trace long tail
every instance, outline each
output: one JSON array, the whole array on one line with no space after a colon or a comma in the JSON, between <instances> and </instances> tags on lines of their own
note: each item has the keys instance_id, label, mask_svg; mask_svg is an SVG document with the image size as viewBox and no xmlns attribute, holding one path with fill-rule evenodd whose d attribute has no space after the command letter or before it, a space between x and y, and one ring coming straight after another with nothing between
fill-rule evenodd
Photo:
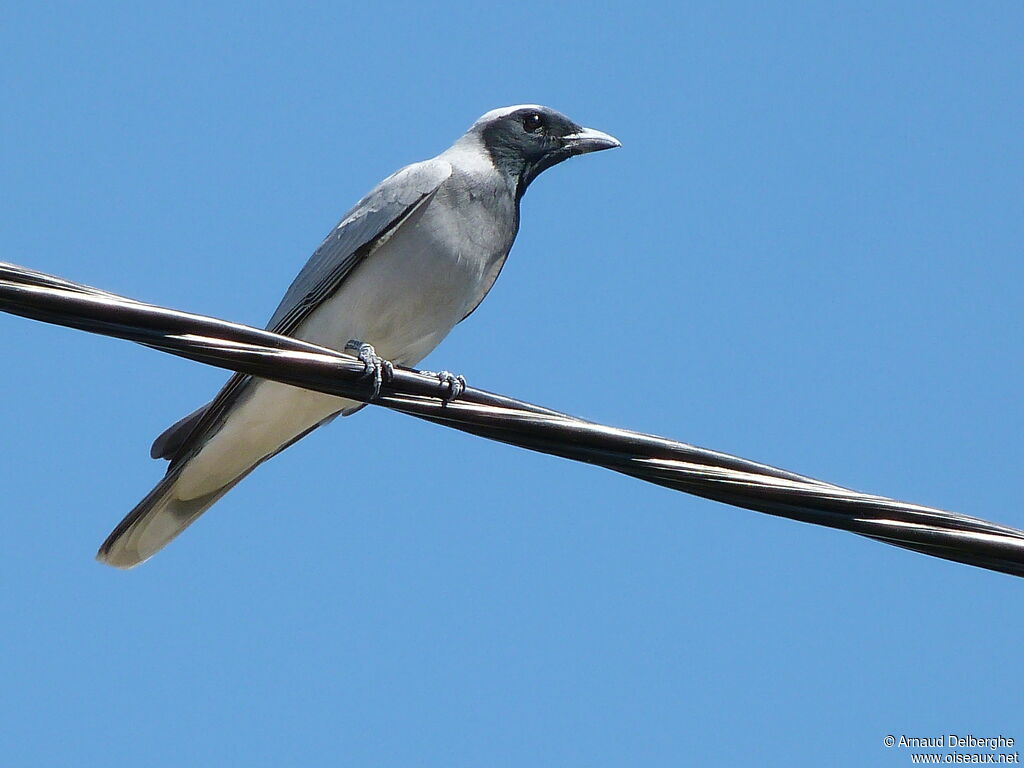
<instances>
[{"instance_id":1,"label":"long tail","mask_svg":"<svg viewBox=\"0 0 1024 768\"><path fill-rule=\"evenodd\" d=\"M177 499L176 488L181 469L175 468L166 475L115 528L101 546L97 554L99 561L117 568L128 569L140 564L154 555L182 532L204 512L247 475L248 471L221 488L201 497L185 500Z\"/></svg>"}]
</instances>

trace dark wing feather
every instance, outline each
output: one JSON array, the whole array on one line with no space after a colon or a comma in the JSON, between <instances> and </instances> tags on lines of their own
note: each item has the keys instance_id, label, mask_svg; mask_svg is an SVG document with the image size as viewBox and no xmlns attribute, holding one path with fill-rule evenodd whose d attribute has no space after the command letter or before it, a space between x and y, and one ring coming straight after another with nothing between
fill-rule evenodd
<instances>
[{"instance_id":1,"label":"dark wing feather","mask_svg":"<svg viewBox=\"0 0 1024 768\"><path fill-rule=\"evenodd\" d=\"M288 289L268 325L268 330L287 335L304 319L308 312L340 285L344 278L372 249L376 241L396 227L450 176L452 169L447 162L435 159L406 167L386 179L350 210L320 245Z\"/></svg>"},{"instance_id":2,"label":"dark wing feather","mask_svg":"<svg viewBox=\"0 0 1024 768\"><path fill-rule=\"evenodd\" d=\"M378 241L396 228L415 210L432 196L453 171L449 163L435 159L405 167L380 183L347 213L323 241L290 286L266 328L282 335L291 335L313 309L337 289L356 266L371 252ZM235 373L210 403L171 427L158 437L151 452L154 457L171 459L169 470L188 458L205 442L204 438L219 425L250 381L250 376Z\"/></svg>"}]
</instances>

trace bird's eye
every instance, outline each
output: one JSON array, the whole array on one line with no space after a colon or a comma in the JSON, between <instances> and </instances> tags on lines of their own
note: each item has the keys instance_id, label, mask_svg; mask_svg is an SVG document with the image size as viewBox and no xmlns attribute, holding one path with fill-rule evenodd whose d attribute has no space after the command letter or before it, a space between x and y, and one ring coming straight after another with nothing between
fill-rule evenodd
<instances>
[{"instance_id":1,"label":"bird's eye","mask_svg":"<svg viewBox=\"0 0 1024 768\"><path fill-rule=\"evenodd\" d=\"M526 131L531 133L535 133L541 130L544 126L544 118L538 113L530 113L523 118L523 126Z\"/></svg>"}]
</instances>

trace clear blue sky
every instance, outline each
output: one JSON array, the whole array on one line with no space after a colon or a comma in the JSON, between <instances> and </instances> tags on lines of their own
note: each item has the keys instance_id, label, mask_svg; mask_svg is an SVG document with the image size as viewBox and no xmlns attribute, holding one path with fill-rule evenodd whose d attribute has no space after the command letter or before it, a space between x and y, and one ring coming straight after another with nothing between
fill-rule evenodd
<instances>
[{"instance_id":1,"label":"clear blue sky","mask_svg":"<svg viewBox=\"0 0 1024 768\"><path fill-rule=\"evenodd\" d=\"M339 215L388 172L442 150L488 108L541 101L622 139L623 149L574 160L541 176L524 200L522 233L489 299L424 364L464 372L474 384L603 422L669 435L854 487L1024 526L1021 287L1024 282L1024 11L1019 3L692 4L524 3L488 4L7 4L0 25L0 257L146 300L262 326L292 277ZM120 342L0 315L1 615L0 738L7 765L251 765L454 766L909 765L908 752L883 748L885 734L1024 735L1023 581L655 488L622 476L484 441L373 408L322 430L257 471L165 552L132 573L94 563L95 547L163 472L147 453L154 435L213 394L225 373Z\"/></svg>"}]
</instances>

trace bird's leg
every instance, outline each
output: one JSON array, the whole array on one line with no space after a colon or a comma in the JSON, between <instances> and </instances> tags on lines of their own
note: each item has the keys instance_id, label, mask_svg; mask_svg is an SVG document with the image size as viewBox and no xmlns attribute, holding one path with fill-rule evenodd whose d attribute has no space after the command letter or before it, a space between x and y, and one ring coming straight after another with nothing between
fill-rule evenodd
<instances>
[{"instance_id":1,"label":"bird's leg","mask_svg":"<svg viewBox=\"0 0 1024 768\"><path fill-rule=\"evenodd\" d=\"M442 399L445 404L458 398L463 392L467 385L466 378L462 375L454 375L448 371L435 372L422 370L422 374L436 377L442 384L446 384L448 388L447 392L443 395Z\"/></svg>"},{"instance_id":2,"label":"bird's leg","mask_svg":"<svg viewBox=\"0 0 1024 768\"><path fill-rule=\"evenodd\" d=\"M358 359L364 363L364 378L373 378L373 389L371 399L376 399L379 395L382 384L392 380L394 373L394 367L392 362L377 355L373 345L352 338L347 342L344 348L345 352L355 352Z\"/></svg>"}]
</instances>

